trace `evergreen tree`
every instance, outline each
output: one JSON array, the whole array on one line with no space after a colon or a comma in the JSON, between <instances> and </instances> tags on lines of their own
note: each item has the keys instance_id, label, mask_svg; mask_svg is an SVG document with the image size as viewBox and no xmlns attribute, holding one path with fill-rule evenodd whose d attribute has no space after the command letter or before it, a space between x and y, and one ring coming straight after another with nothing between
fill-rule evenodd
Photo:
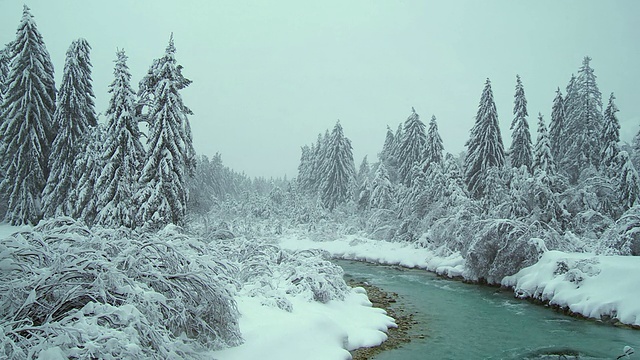
<instances>
[{"instance_id":1,"label":"evergreen tree","mask_svg":"<svg viewBox=\"0 0 640 360\"><path fill-rule=\"evenodd\" d=\"M433 115L429 124L429 128L427 133L425 151L425 171L432 163L437 164L442 164L443 160L443 151L444 149L442 140L439 134L435 115Z\"/></svg>"},{"instance_id":2,"label":"evergreen tree","mask_svg":"<svg viewBox=\"0 0 640 360\"><path fill-rule=\"evenodd\" d=\"M89 225L93 224L97 214L97 192L95 186L97 180L104 166L102 155L102 145L106 139L105 132L101 125L89 129L80 142L78 154L75 159L72 183L76 184L74 189L70 193L70 198L69 203L73 210L72 215L74 218L82 221Z\"/></svg>"},{"instance_id":3,"label":"evergreen tree","mask_svg":"<svg viewBox=\"0 0 640 360\"><path fill-rule=\"evenodd\" d=\"M384 164L385 163L380 163L376 171L372 186L371 192L370 203L372 208L385 209L391 209L393 202L393 188L389 178L389 175Z\"/></svg>"},{"instance_id":4,"label":"evergreen tree","mask_svg":"<svg viewBox=\"0 0 640 360\"><path fill-rule=\"evenodd\" d=\"M600 141L602 145L601 156L602 167L608 171L616 167L615 162L617 156L620 151L619 145L618 144L620 140L620 125L616 115L619 110L618 109L614 102L615 98L614 94L611 93L607 107L604 113L604 126L601 133L601 139Z\"/></svg>"},{"instance_id":5,"label":"evergreen tree","mask_svg":"<svg viewBox=\"0 0 640 360\"><path fill-rule=\"evenodd\" d=\"M517 81L514 99L514 107L513 112L515 116L509 129L513 130L510 152L511 166L517 168L524 166L531 172L533 154L532 151L531 137L528 123L526 117L528 116L527 107L527 102L521 80L519 75L516 76Z\"/></svg>"},{"instance_id":6,"label":"evergreen tree","mask_svg":"<svg viewBox=\"0 0 640 360\"><path fill-rule=\"evenodd\" d=\"M395 138L393 131L388 125L387 130L382 150L379 154L379 158L381 162L388 164L393 154L393 150L394 146Z\"/></svg>"},{"instance_id":7,"label":"evergreen tree","mask_svg":"<svg viewBox=\"0 0 640 360\"><path fill-rule=\"evenodd\" d=\"M171 37L164 56L158 63L158 67L153 71L157 76L158 81L153 84L153 102L148 114L149 124L148 151L140 179L140 189L136 197L140 206L138 215L144 225L153 227L160 226L170 223L181 224L185 215L187 201L186 176L190 170L189 148L189 140L185 130L187 115L192 113L183 103L179 90L186 86L181 73L181 69L176 63L173 36Z\"/></svg>"},{"instance_id":8,"label":"evergreen tree","mask_svg":"<svg viewBox=\"0 0 640 360\"><path fill-rule=\"evenodd\" d=\"M467 150L464 166L464 176L470 195L475 198L482 198L485 194L485 189L487 185L488 171L492 168L500 168L504 166L505 162L504 146L502 140L498 120L497 112L493 97L490 80L487 78L479 105L476 117L475 124L471 130L469 140L466 142Z\"/></svg>"},{"instance_id":9,"label":"evergreen tree","mask_svg":"<svg viewBox=\"0 0 640 360\"><path fill-rule=\"evenodd\" d=\"M369 174L371 170L370 167L368 160L368 157L365 155L359 167L359 169L356 176L356 180L358 184L362 184L365 180L369 178Z\"/></svg>"},{"instance_id":10,"label":"evergreen tree","mask_svg":"<svg viewBox=\"0 0 640 360\"><path fill-rule=\"evenodd\" d=\"M311 176L312 166L311 149L306 145L301 148L301 154L300 163L298 167L298 174L297 181L300 188L305 191L309 191L311 188Z\"/></svg>"},{"instance_id":11,"label":"evergreen tree","mask_svg":"<svg viewBox=\"0 0 640 360\"><path fill-rule=\"evenodd\" d=\"M98 197L97 206L99 210L95 221L100 224L115 227L123 226L131 228L135 227L136 210L133 201L138 177L144 157L144 149L140 141L140 134L137 121L134 117L134 98L135 94L130 85L131 76L126 62L127 58L126 53L122 50L117 52L114 71L114 80L111 84L109 91L112 95L106 114L108 123L106 138L102 155L104 166L95 184L98 191Z\"/></svg>"},{"instance_id":12,"label":"evergreen tree","mask_svg":"<svg viewBox=\"0 0 640 360\"><path fill-rule=\"evenodd\" d=\"M572 78L574 84L570 83L567 90L566 107L567 122L566 133L573 135L565 141L565 153L563 167L572 183L576 183L582 171L592 166L599 167L601 158L600 133L603 125L601 93L598 89L594 72L590 65L591 58L585 56L577 78Z\"/></svg>"},{"instance_id":13,"label":"evergreen tree","mask_svg":"<svg viewBox=\"0 0 640 360\"><path fill-rule=\"evenodd\" d=\"M147 73L139 83L138 102L136 105L136 118L143 121L147 121L151 128L153 119L152 113L153 107L157 102L157 91L165 75L164 70L169 62L172 69L172 82L178 91L187 87L193 82L182 75L182 65L177 64L175 57L175 49L172 32L166 53L171 52L173 56L164 56L153 61ZM193 145L191 128L189 118L185 115L193 115L192 111L180 102L181 111L185 114L181 127L180 135L181 139L184 143L183 150L187 173L190 177L195 173L196 155ZM147 109L147 114L143 111Z\"/></svg>"},{"instance_id":14,"label":"evergreen tree","mask_svg":"<svg viewBox=\"0 0 640 360\"><path fill-rule=\"evenodd\" d=\"M549 131L549 142L554 159L558 159L561 155L563 151L563 140L564 134L563 132L565 124L565 109L564 100L560 88L557 88L555 97L553 101L551 116L551 121Z\"/></svg>"},{"instance_id":15,"label":"evergreen tree","mask_svg":"<svg viewBox=\"0 0 640 360\"><path fill-rule=\"evenodd\" d=\"M620 205L623 209L624 212L635 205L639 204L640 192L640 179L637 171L633 165L627 152L625 151L620 151L615 162L620 165L618 180L618 195Z\"/></svg>"},{"instance_id":16,"label":"evergreen tree","mask_svg":"<svg viewBox=\"0 0 640 360\"><path fill-rule=\"evenodd\" d=\"M549 175L555 174L555 167L549 139L546 126L544 120L543 115L539 112L538 121L538 133L533 162L533 169L534 173L540 172L544 172Z\"/></svg>"},{"instance_id":17,"label":"evergreen tree","mask_svg":"<svg viewBox=\"0 0 640 360\"><path fill-rule=\"evenodd\" d=\"M12 44L10 43L0 50L0 104L2 104L2 99L4 98L4 94L8 86L7 80L9 73L10 68L9 67L11 59L11 50Z\"/></svg>"},{"instance_id":18,"label":"evergreen tree","mask_svg":"<svg viewBox=\"0 0 640 360\"><path fill-rule=\"evenodd\" d=\"M338 120L330 136L327 146L326 160L324 171L324 177L321 189L321 198L323 206L331 211L337 206L348 201L351 197L355 175L355 165L353 159L351 143L349 139L344 136L342 127Z\"/></svg>"},{"instance_id":19,"label":"evergreen tree","mask_svg":"<svg viewBox=\"0 0 640 360\"><path fill-rule=\"evenodd\" d=\"M78 151L78 145L82 138L89 128L97 125L97 120L94 108L94 95L91 80L91 65L89 57L91 47L85 39L78 39L73 42L67 51L61 86L58 93L58 101L53 120L58 132L53 142L49 159L50 173L42 195L44 216L51 217L64 215L69 216L73 213L73 205L69 203L71 190L77 185L73 183L73 167Z\"/></svg>"},{"instance_id":20,"label":"evergreen tree","mask_svg":"<svg viewBox=\"0 0 640 360\"><path fill-rule=\"evenodd\" d=\"M6 80L7 88L2 108L0 132L3 136L0 150L2 167L5 177L0 185L0 191L8 201L6 219L12 224L36 223L42 217L41 194L46 182L49 171L47 162L54 133L52 129L52 121L55 110L55 91L53 66L42 38L28 7L24 5L23 16L10 50L13 57L10 70Z\"/></svg>"},{"instance_id":21,"label":"evergreen tree","mask_svg":"<svg viewBox=\"0 0 640 360\"><path fill-rule=\"evenodd\" d=\"M424 160L424 152L426 141L425 124L420 119L414 108L412 108L412 113L405 122L402 134L402 138L398 154L399 164L399 177L401 182L406 186L411 186L412 182L412 169L415 164L421 165Z\"/></svg>"}]
</instances>

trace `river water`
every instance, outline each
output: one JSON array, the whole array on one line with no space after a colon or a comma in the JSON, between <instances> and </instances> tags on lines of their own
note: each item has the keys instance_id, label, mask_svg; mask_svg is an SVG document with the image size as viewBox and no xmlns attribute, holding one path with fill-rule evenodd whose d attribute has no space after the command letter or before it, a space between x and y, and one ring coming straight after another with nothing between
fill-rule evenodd
<instances>
[{"instance_id":1,"label":"river water","mask_svg":"<svg viewBox=\"0 0 640 360\"><path fill-rule=\"evenodd\" d=\"M612 326L592 321L573 318L544 307L513 298L512 292L484 286L473 285L441 278L432 273L421 270L407 269L356 262L336 261L345 271L345 276L366 281L387 291L399 293L400 301L407 310L416 313L415 318L419 323L411 330L414 335L425 335L424 339L416 338L401 348L384 352L376 356L375 360L450 359L613 359L622 354L624 346L630 346L639 351L629 359L640 359L640 331Z\"/></svg>"}]
</instances>

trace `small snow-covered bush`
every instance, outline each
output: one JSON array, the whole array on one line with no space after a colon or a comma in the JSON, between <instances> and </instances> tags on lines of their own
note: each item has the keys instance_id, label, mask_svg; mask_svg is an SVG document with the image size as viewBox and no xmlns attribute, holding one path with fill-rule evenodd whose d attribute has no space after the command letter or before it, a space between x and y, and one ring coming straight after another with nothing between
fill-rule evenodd
<instances>
[{"instance_id":1,"label":"small snow-covered bush","mask_svg":"<svg viewBox=\"0 0 640 360\"><path fill-rule=\"evenodd\" d=\"M156 234L137 233L123 228L117 230L95 228L91 230L69 218L59 218L39 223L33 230L19 232L0 241L0 357L12 359L37 358L41 352L58 349L71 358L182 358L197 357L197 348L217 348L237 345L241 342L236 304L227 288L229 267L201 242L181 234L174 228L168 228Z\"/></svg>"},{"instance_id":2,"label":"small snow-covered bush","mask_svg":"<svg viewBox=\"0 0 640 360\"><path fill-rule=\"evenodd\" d=\"M233 274L233 280L240 292L257 297L263 297L263 305L274 306L288 311L292 310L291 305L286 298L291 295L304 297L307 301L316 301L324 303L336 299L343 299L348 292L349 288L344 281L342 268L328 261L322 252L315 250L309 250L293 252L281 249L277 246L265 240L255 239L236 238L236 239L212 241L208 245L215 248L226 258L230 261L237 270Z\"/></svg>"}]
</instances>

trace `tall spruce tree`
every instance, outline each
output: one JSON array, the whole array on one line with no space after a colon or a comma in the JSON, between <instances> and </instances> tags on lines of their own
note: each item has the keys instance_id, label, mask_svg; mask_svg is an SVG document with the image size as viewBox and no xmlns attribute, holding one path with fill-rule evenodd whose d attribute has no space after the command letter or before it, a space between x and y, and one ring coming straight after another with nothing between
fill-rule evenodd
<instances>
[{"instance_id":1,"label":"tall spruce tree","mask_svg":"<svg viewBox=\"0 0 640 360\"><path fill-rule=\"evenodd\" d=\"M490 80L487 79L483 91L479 105L474 125L470 132L470 139L466 142L467 150L464 165L464 177L470 195L475 198L482 198L485 194L490 168L502 168L505 164L505 153L499 126L497 112L493 97Z\"/></svg>"},{"instance_id":2,"label":"tall spruce tree","mask_svg":"<svg viewBox=\"0 0 640 360\"><path fill-rule=\"evenodd\" d=\"M392 129L387 125L387 133L386 131L385 139L382 150L378 156L380 161L388 164L393 153L393 149L395 140L395 137Z\"/></svg>"},{"instance_id":3,"label":"tall spruce tree","mask_svg":"<svg viewBox=\"0 0 640 360\"><path fill-rule=\"evenodd\" d=\"M432 163L440 165L443 161L443 151L444 149L442 140L439 133L435 115L433 115L430 121L426 139L425 153L424 157L425 169L429 167Z\"/></svg>"},{"instance_id":4,"label":"tall spruce tree","mask_svg":"<svg viewBox=\"0 0 640 360\"><path fill-rule=\"evenodd\" d=\"M572 79L567 89L566 106L567 123L566 128L566 134L572 134L571 139L565 139L566 148L562 168L566 171L571 183L576 183L582 171L592 166L599 167L601 158L600 133L603 125L601 93L598 89L594 72L590 65L591 57L585 57L577 77Z\"/></svg>"},{"instance_id":5,"label":"tall spruce tree","mask_svg":"<svg viewBox=\"0 0 640 360\"><path fill-rule=\"evenodd\" d=\"M549 138L543 116L540 112L538 118L538 122L537 139L535 147L534 156L532 167L534 173L542 171L549 175L555 174L555 166L551 149Z\"/></svg>"},{"instance_id":6,"label":"tall spruce tree","mask_svg":"<svg viewBox=\"0 0 640 360\"><path fill-rule=\"evenodd\" d=\"M620 150L619 146L620 136L620 125L615 112L619 111L614 101L615 97L613 93L611 93L607 107L604 113L604 125L601 134L601 139L600 141L602 145L601 156L601 162L603 169L607 172L618 167L615 163L616 159Z\"/></svg>"},{"instance_id":7,"label":"tall spruce tree","mask_svg":"<svg viewBox=\"0 0 640 360\"><path fill-rule=\"evenodd\" d=\"M136 118L144 120L145 118L151 127L153 119L151 112L155 103L157 102L157 89L160 83L163 79L163 70L168 62L172 63L171 67L173 68L172 80L177 90L181 90L189 86L193 82L182 75L182 65L177 64L175 57L175 48L172 33L167 51L171 51L174 56L164 56L153 61L147 73L139 83L138 97L138 101L136 105ZM183 150L186 163L186 167L189 177L195 173L196 155L193 145L191 128L189 118L185 116L180 134L185 145ZM181 103L183 113L186 115L192 115L192 111ZM149 111L144 113L145 108Z\"/></svg>"},{"instance_id":8,"label":"tall spruce tree","mask_svg":"<svg viewBox=\"0 0 640 360\"><path fill-rule=\"evenodd\" d=\"M559 159L564 150L563 146L564 140L564 130L566 118L564 100L559 86L556 91L556 95L553 101L549 131L549 142L554 159Z\"/></svg>"},{"instance_id":9,"label":"tall spruce tree","mask_svg":"<svg viewBox=\"0 0 640 360\"><path fill-rule=\"evenodd\" d=\"M400 182L407 186L411 186L412 182L412 170L415 164L422 165L424 159L424 155L426 140L425 125L420 119L414 108L412 108L412 112L405 122L402 134L398 155L399 166L398 167Z\"/></svg>"},{"instance_id":10,"label":"tall spruce tree","mask_svg":"<svg viewBox=\"0 0 640 360\"><path fill-rule=\"evenodd\" d=\"M334 127L327 144L327 149L323 173L324 177L321 188L321 198L323 206L329 210L333 210L339 205L345 203L351 198L354 185L355 175L355 166L352 153L351 141L344 135L342 127L338 121Z\"/></svg>"},{"instance_id":11,"label":"tall spruce tree","mask_svg":"<svg viewBox=\"0 0 640 360\"><path fill-rule=\"evenodd\" d=\"M515 116L509 129L513 130L510 152L511 166L517 168L524 166L531 172L533 155L532 150L531 137L527 120L528 113L527 110L527 102L520 76L516 76L517 81L514 99L514 106L513 113Z\"/></svg>"},{"instance_id":12,"label":"tall spruce tree","mask_svg":"<svg viewBox=\"0 0 640 360\"><path fill-rule=\"evenodd\" d=\"M154 72L159 80L154 83L153 102L148 114L149 124L148 151L140 179L140 189L137 194L136 198L140 206L138 213L140 220L145 226L156 227L170 223L177 224L182 224L186 211L187 198L186 181L185 177L190 171L189 166L190 162L188 137L185 129L187 117L191 112L183 103L179 90L186 86L180 68L176 63L173 36L171 37L163 58L157 63L161 64Z\"/></svg>"},{"instance_id":13,"label":"tall spruce tree","mask_svg":"<svg viewBox=\"0 0 640 360\"><path fill-rule=\"evenodd\" d=\"M89 128L97 125L97 120L94 108L94 95L91 80L90 45L84 38L73 41L66 53L66 57L62 80L58 94L58 101L53 120L58 132L53 142L49 159L50 173L42 195L44 216L51 217L64 215L69 216L73 214L73 206L70 202L70 193L76 185L73 181L73 167L78 151L78 145Z\"/></svg>"},{"instance_id":14,"label":"tall spruce tree","mask_svg":"<svg viewBox=\"0 0 640 360\"><path fill-rule=\"evenodd\" d=\"M131 74L126 63L127 59L126 53L122 50L117 52L114 71L114 80L111 84L109 91L112 95L106 113L108 125L104 147L102 155L104 166L96 182L98 198L97 205L99 210L96 220L99 224L116 227L123 226L131 228L135 227L136 208L133 199L136 189L137 182L144 157L144 149L140 141L140 134L137 120L134 116L134 100L135 94L130 85Z\"/></svg>"},{"instance_id":15,"label":"tall spruce tree","mask_svg":"<svg viewBox=\"0 0 640 360\"><path fill-rule=\"evenodd\" d=\"M298 171L297 182L300 189L307 191L311 186L311 169L312 163L311 154L311 150L309 146L306 145L301 147L301 153L300 162L298 167Z\"/></svg>"},{"instance_id":16,"label":"tall spruce tree","mask_svg":"<svg viewBox=\"0 0 640 360\"><path fill-rule=\"evenodd\" d=\"M378 165L372 185L370 200L370 205L372 208L383 209L391 209L393 204L393 187L390 181L386 166L382 162Z\"/></svg>"},{"instance_id":17,"label":"tall spruce tree","mask_svg":"<svg viewBox=\"0 0 640 360\"><path fill-rule=\"evenodd\" d=\"M51 142L55 134L52 128L53 115L55 111L55 96L54 69L42 37L28 8L25 4L22 18L10 50L12 58L9 74L6 80L7 87L2 106L0 133L2 137L0 148L1 164L5 177L0 184L0 192L8 199L6 220L13 224L36 223L42 216L41 194L49 174L48 161Z\"/></svg>"}]
</instances>

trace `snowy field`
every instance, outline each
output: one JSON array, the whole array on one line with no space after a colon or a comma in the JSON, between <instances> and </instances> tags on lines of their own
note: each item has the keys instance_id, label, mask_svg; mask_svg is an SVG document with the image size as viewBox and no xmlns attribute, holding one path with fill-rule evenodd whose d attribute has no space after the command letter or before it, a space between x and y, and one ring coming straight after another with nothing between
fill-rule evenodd
<instances>
[{"instance_id":1,"label":"snowy field","mask_svg":"<svg viewBox=\"0 0 640 360\"><path fill-rule=\"evenodd\" d=\"M439 256L436 252L419 247L414 244L382 241L368 239L353 235L347 236L330 241L317 242L293 233L283 237L280 242L280 246L285 249L297 250L308 249L318 249L326 251L333 257L348 260L355 260L390 265L398 265L410 268L420 268L450 277L459 277L463 275L464 263L462 256L458 253L446 256Z\"/></svg>"},{"instance_id":2,"label":"snowy field","mask_svg":"<svg viewBox=\"0 0 640 360\"><path fill-rule=\"evenodd\" d=\"M557 306L564 307L590 318L601 319L614 318L625 324L640 326L640 257L624 256L596 256L592 254L580 253L565 253L557 251L549 251L535 264L522 270L516 274L503 279L502 284L514 288L516 296L523 298L535 298Z\"/></svg>"},{"instance_id":3,"label":"snowy field","mask_svg":"<svg viewBox=\"0 0 640 360\"><path fill-rule=\"evenodd\" d=\"M292 298L293 312L287 312L277 308L262 306L259 299L246 297L238 299L238 306L241 314L240 328L246 343L237 347L211 353L214 358L222 360L266 359L291 360L308 359L312 360L351 359L351 354L346 350L353 350L357 348L377 346L387 339L386 331L390 327L396 327L395 322L381 309L372 307L363 288L354 288L344 301L331 301L325 304Z\"/></svg>"}]
</instances>

